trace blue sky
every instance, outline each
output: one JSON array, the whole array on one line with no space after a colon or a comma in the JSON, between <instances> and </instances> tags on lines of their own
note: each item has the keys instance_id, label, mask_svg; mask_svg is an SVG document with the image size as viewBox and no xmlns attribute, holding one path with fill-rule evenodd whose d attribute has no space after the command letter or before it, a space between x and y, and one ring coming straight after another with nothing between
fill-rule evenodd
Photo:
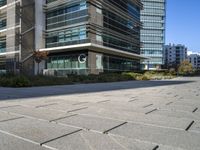
<instances>
[{"instance_id":1,"label":"blue sky","mask_svg":"<svg viewBox=\"0 0 200 150\"><path fill-rule=\"evenodd\" d=\"M192 51L200 52L200 0L167 0L167 15L166 34L166 44L172 43L179 44L185 44L191 52Z\"/></svg>"}]
</instances>

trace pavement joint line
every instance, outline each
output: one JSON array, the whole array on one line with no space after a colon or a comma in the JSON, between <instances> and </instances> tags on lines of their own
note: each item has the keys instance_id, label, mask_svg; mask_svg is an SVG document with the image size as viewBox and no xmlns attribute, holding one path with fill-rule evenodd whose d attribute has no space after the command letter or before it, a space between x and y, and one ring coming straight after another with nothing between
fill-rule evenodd
<instances>
[{"instance_id":1,"label":"pavement joint line","mask_svg":"<svg viewBox=\"0 0 200 150\"><path fill-rule=\"evenodd\" d=\"M17 113L13 112L4 111L0 110L0 111L13 115L22 116L22 118L26 118L33 119L41 121L49 122L49 120L35 117L27 115Z\"/></svg>"},{"instance_id":2,"label":"pavement joint line","mask_svg":"<svg viewBox=\"0 0 200 150\"><path fill-rule=\"evenodd\" d=\"M152 106L154 104L151 104L143 106L143 108L146 108Z\"/></svg>"},{"instance_id":3,"label":"pavement joint line","mask_svg":"<svg viewBox=\"0 0 200 150\"><path fill-rule=\"evenodd\" d=\"M160 108L160 110L167 111L177 112L188 113L193 113L191 111L183 110L179 110L172 108ZM184 118L183 115L182 117Z\"/></svg>"},{"instance_id":4,"label":"pavement joint line","mask_svg":"<svg viewBox=\"0 0 200 150\"><path fill-rule=\"evenodd\" d=\"M118 137L127 139L131 139L137 142L142 142L148 144L160 145L159 144L159 143L152 142L144 140L142 140L137 138L133 138L120 135L111 133L108 133L109 136Z\"/></svg>"},{"instance_id":5,"label":"pavement joint line","mask_svg":"<svg viewBox=\"0 0 200 150\"><path fill-rule=\"evenodd\" d=\"M78 129L80 129L88 131L88 129L81 127L73 125L61 123L62 122L50 122L53 123L63 126L70 127Z\"/></svg>"},{"instance_id":6,"label":"pavement joint line","mask_svg":"<svg viewBox=\"0 0 200 150\"><path fill-rule=\"evenodd\" d=\"M154 109L145 113L146 115L158 110L157 108Z\"/></svg>"},{"instance_id":7,"label":"pavement joint line","mask_svg":"<svg viewBox=\"0 0 200 150\"><path fill-rule=\"evenodd\" d=\"M168 102L170 103L166 103L166 105L169 105L173 103L174 102Z\"/></svg>"},{"instance_id":8,"label":"pavement joint line","mask_svg":"<svg viewBox=\"0 0 200 150\"><path fill-rule=\"evenodd\" d=\"M138 97L136 95L135 97L131 97L130 99L134 99Z\"/></svg>"},{"instance_id":9,"label":"pavement joint line","mask_svg":"<svg viewBox=\"0 0 200 150\"><path fill-rule=\"evenodd\" d=\"M186 129L180 128L172 127L160 125L152 124L152 123L138 122L131 121L127 121L128 123L133 124L142 125L154 127L161 128L169 129L183 131Z\"/></svg>"},{"instance_id":10,"label":"pavement joint line","mask_svg":"<svg viewBox=\"0 0 200 150\"><path fill-rule=\"evenodd\" d=\"M124 125L128 123L129 122L124 122L120 124L107 130L102 133L105 134L109 134L107 133L115 129Z\"/></svg>"},{"instance_id":11,"label":"pavement joint line","mask_svg":"<svg viewBox=\"0 0 200 150\"><path fill-rule=\"evenodd\" d=\"M5 122L15 120L25 118L23 117L18 117L9 119L3 120L1 120L0 123L3 122Z\"/></svg>"},{"instance_id":12,"label":"pavement joint line","mask_svg":"<svg viewBox=\"0 0 200 150\"><path fill-rule=\"evenodd\" d=\"M97 103L103 103L111 101L109 100L105 100L96 102Z\"/></svg>"},{"instance_id":13,"label":"pavement joint line","mask_svg":"<svg viewBox=\"0 0 200 150\"><path fill-rule=\"evenodd\" d=\"M38 145L40 145L40 143L30 140L26 138L24 138L14 134L1 130L0 129L0 133L2 133L8 135L12 137L14 137L18 139L20 139L24 141L32 143Z\"/></svg>"},{"instance_id":14,"label":"pavement joint line","mask_svg":"<svg viewBox=\"0 0 200 150\"><path fill-rule=\"evenodd\" d=\"M90 102L78 102L80 103L71 104L74 105L79 105L88 103Z\"/></svg>"},{"instance_id":15,"label":"pavement joint line","mask_svg":"<svg viewBox=\"0 0 200 150\"><path fill-rule=\"evenodd\" d=\"M42 147L44 147L51 150L59 150L59 149L51 147L46 145L41 145L43 146L39 145Z\"/></svg>"},{"instance_id":16,"label":"pavement joint line","mask_svg":"<svg viewBox=\"0 0 200 150\"><path fill-rule=\"evenodd\" d=\"M82 107L82 108L71 110L67 111L68 113L77 111L89 108L87 107Z\"/></svg>"},{"instance_id":17,"label":"pavement joint line","mask_svg":"<svg viewBox=\"0 0 200 150\"><path fill-rule=\"evenodd\" d=\"M121 147L125 150L128 150L128 148L127 148L122 144L115 139L114 136L108 135L109 138L115 143Z\"/></svg>"},{"instance_id":18,"label":"pavement joint line","mask_svg":"<svg viewBox=\"0 0 200 150\"><path fill-rule=\"evenodd\" d=\"M68 118L79 115L77 114L73 114L71 115L62 117L48 121L51 122L56 122L56 121Z\"/></svg>"},{"instance_id":19,"label":"pavement joint line","mask_svg":"<svg viewBox=\"0 0 200 150\"><path fill-rule=\"evenodd\" d=\"M19 106L21 105L10 105L12 106L8 106L0 107L0 109L6 108L10 108Z\"/></svg>"},{"instance_id":20,"label":"pavement joint line","mask_svg":"<svg viewBox=\"0 0 200 150\"><path fill-rule=\"evenodd\" d=\"M186 131L188 131L192 126L195 122L196 121L192 121L185 130Z\"/></svg>"},{"instance_id":21,"label":"pavement joint line","mask_svg":"<svg viewBox=\"0 0 200 150\"><path fill-rule=\"evenodd\" d=\"M57 105L57 103L50 103L52 104L39 105L34 108L48 107L47 106Z\"/></svg>"},{"instance_id":22,"label":"pavement joint line","mask_svg":"<svg viewBox=\"0 0 200 150\"><path fill-rule=\"evenodd\" d=\"M151 150L155 150L159 149L159 145L157 145Z\"/></svg>"},{"instance_id":23,"label":"pavement joint line","mask_svg":"<svg viewBox=\"0 0 200 150\"><path fill-rule=\"evenodd\" d=\"M84 141L84 143L88 146L90 150L94 150L94 149L91 145L88 139L84 137L85 136L81 133L80 132L80 136Z\"/></svg>"},{"instance_id":24,"label":"pavement joint line","mask_svg":"<svg viewBox=\"0 0 200 150\"><path fill-rule=\"evenodd\" d=\"M194 109L193 112L194 114L198 109L198 107Z\"/></svg>"},{"instance_id":25,"label":"pavement joint line","mask_svg":"<svg viewBox=\"0 0 200 150\"><path fill-rule=\"evenodd\" d=\"M41 146L45 144L56 140L62 138L73 134L79 132L83 130L81 129L74 131L63 135L49 140L44 142L40 143Z\"/></svg>"}]
</instances>

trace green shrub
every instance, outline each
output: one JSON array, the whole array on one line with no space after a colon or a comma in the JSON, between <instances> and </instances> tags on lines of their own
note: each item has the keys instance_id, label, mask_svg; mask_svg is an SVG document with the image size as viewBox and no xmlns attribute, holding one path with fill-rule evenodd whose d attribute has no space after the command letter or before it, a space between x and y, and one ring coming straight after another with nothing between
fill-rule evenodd
<instances>
[{"instance_id":1,"label":"green shrub","mask_svg":"<svg viewBox=\"0 0 200 150\"><path fill-rule=\"evenodd\" d=\"M192 65L189 61L183 61L180 65L178 69L178 73L181 75L190 75L194 73L194 71Z\"/></svg>"},{"instance_id":2,"label":"green shrub","mask_svg":"<svg viewBox=\"0 0 200 150\"><path fill-rule=\"evenodd\" d=\"M27 77L21 76L13 76L15 77L9 76L8 77L4 76L6 77L1 77L0 80L0 85L6 87L27 87L31 86L31 82L30 81Z\"/></svg>"},{"instance_id":3,"label":"green shrub","mask_svg":"<svg viewBox=\"0 0 200 150\"><path fill-rule=\"evenodd\" d=\"M124 81L137 80L149 80L153 79L154 80L166 79L170 79L174 76L169 75L169 72L146 71L145 73L124 72L125 73L104 73L97 75L68 75L67 77L63 77L43 76L30 76L32 77L18 76L11 75L5 76L5 75L0 77L0 86L9 87L20 87L37 86L41 86L60 85L64 85L78 83L93 83L112 82Z\"/></svg>"},{"instance_id":4,"label":"green shrub","mask_svg":"<svg viewBox=\"0 0 200 150\"><path fill-rule=\"evenodd\" d=\"M27 87L31 86L31 82L30 81L27 77L21 76L16 76L18 77L14 77L11 82L11 86L14 87Z\"/></svg>"},{"instance_id":5,"label":"green shrub","mask_svg":"<svg viewBox=\"0 0 200 150\"><path fill-rule=\"evenodd\" d=\"M149 77L145 75L140 75L142 76L138 76L137 79L138 80L142 81L143 80L150 80L150 78Z\"/></svg>"},{"instance_id":6,"label":"green shrub","mask_svg":"<svg viewBox=\"0 0 200 150\"><path fill-rule=\"evenodd\" d=\"M122 73L122 75L131 77L133 79L131 80L135 80L139 77L143 75L142 74L131 72L124 72L126 73Z\"/></svg>"}]
</instances>

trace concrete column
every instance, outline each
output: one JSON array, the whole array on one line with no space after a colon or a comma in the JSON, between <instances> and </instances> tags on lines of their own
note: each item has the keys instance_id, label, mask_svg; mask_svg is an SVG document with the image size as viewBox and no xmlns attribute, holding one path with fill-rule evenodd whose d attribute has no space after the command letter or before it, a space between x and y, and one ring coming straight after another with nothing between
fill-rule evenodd
<instances>
[{"instance_id":1,"label":"concrete column","mask_svg":"<svg viewBox=\"0 0 200 150\"><path fill-rule=\"evenodd\" d=\"M35 49L36 51L40 49L45 48L45 39L44 32L46 28L46 21L45 12L44 14L43 8L44 4L46 4L45 0L35 0ZM40 73L45 69L45 61L41 62L39 67ZM37 63L35 63L35 67L34 71L35 75L36 75L38 71L38 67Z\"/></svg>"},{"instance_id":2,"label":"concrete column","mask_svg":"<svg viewBox=\"0 0 200 150\"><path fill-rule=\"evenodd\" d=\"M88 72L91 74L98 74L102 72L103 72L103 54L98 53L90 51L88 53L88 67L90 71Z\"/></svg>"},{"instance_id":3,"label":"concrete column","mask_svg":"<svg viewBox=\"0 0 200 150\"><path fill-rule=\"evenodd\" d=\"M15 51L15 35L16 37L15 33L16 29L15 30L16 22L16 5L14 4L15 0L7 0L8 5L7 10L7 25L6 38L6 42L7 52L11 52ZM10 58L10 57L14 57L14 54L13 56L11 55L7 56Z\"/></svg>"},{"instance_id":4,"label":"concrete column","mask_svg":"<svg viewBox=\"0 0 200 150\"><path fill-rule=\"evenodd\" d=\"M45 0L35 0L35 46L36 50L38 50L42 48L45 48L45 39L44 34L43 34L46 28L44 27L46 27L46 23L45 14L43 10L43 7L45 3Z\"/></svg>"},{"instance_id":5,"label":"concrete column","mask_svg":"<svg viewBox=\"0 0 200 150\"><path fill-rule=\"evenodd\" d=\"M6 39L6 52L11 53L9 52L14 52L16 47L16 9L15 0L7 0L7 5L8 3L7 7L8 6L6 11L7 15L6 13L7 24ZM6 69L10 72L16 72L16 69L15 54L13 53L11 54L6 55Z\"/></svg>"}]
</instances>

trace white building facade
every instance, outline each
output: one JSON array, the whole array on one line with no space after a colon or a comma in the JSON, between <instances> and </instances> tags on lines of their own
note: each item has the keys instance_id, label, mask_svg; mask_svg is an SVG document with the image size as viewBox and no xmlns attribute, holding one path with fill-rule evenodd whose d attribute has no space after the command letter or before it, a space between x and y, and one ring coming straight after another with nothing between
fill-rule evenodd
<instances>
[{"instance_id":1,"label":"white building facade","mask_svg":"<svg viewBox=\"0 0 200 150\"><path fill-rule=\"evenodd\" d=\"M192 54L188 56L188 60L192 65L194 69L198 69L199 71L200 67L200 55L198 54Z\"/></svg>"},{"instance_id":2,"label":"white building facade","mask_svg":"<svg viewBox=\"0 0 200 150\"><path fill-rule=\"evenodd\" d=\"M185 45L177 44L179 45L172 44L168 44L170 45L166 45L164 51L164 58L165 68L177 67L179 65L184 61L187 60L187 47L183 46Z\"/></svg>"}]
</instances>

